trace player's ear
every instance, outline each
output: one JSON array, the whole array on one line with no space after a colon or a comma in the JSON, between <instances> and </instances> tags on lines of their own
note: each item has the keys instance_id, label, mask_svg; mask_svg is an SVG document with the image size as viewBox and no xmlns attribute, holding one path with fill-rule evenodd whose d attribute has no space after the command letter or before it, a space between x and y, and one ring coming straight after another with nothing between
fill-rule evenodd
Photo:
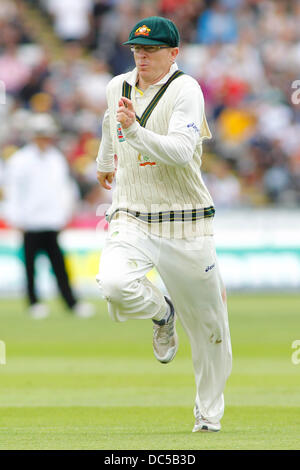
<instances>
[{"instance_id":1,"label":"player's ear","mask_svg":"<svg viewBox=\"0 0 300 470\"><path fill-rule=\"evenodd\" d=\"M174 63L179 52L179 48L177 47L175 47L171 49L171 58L173 63Z\"/></svg>"}]
</instances>

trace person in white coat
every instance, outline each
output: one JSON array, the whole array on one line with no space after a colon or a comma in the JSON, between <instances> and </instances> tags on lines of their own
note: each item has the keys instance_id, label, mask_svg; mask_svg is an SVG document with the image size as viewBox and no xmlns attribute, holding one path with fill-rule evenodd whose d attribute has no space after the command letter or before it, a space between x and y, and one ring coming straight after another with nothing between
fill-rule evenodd
<instances>
[{"instance_id":1,"label":"person in white coat","mask_svg":"<svg viewBox=\"0 0 300 470\"><path fill-rule=\"evenodd\" d=\"M24 244L24 254L26 274L26 289L29 306L29 313L32 318L43 318L49 315L49 310L46 304L41 303L37 292L34 271L36 255L41 251L47 254L52 266L60 292L68 308L76 315L80 317L88 317L94 314L93 306L85 302L79 302L71 287L65 265L64 255L58 243L58 235L68 222L72 213L72 204L74 200L74 184L70 177L68 165L64 156L54 145L54 139L58 130L55 122L51 115L45 114L35 114L27 124L33 141L19 150L8 160L5 170L5 180L4 189L6 218L11 225L22 232Z\"/></svg>"}]
</instances>

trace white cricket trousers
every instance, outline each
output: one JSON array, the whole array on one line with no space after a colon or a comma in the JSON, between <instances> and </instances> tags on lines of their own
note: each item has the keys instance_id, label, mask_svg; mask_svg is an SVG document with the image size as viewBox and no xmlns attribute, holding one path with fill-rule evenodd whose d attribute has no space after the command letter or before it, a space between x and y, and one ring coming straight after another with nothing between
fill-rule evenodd
<instances>
[{"instance_id":1,"label":"white cricket trousers","mask_svg":"<svg viewBox=\"0 0 300 470\"><path fill-rule=\"evenodd\" d=\"M214 423L220 421L224 412L224 398L223 393L226 381L231 371L232 357L225 291L219 270L213 236L203 236L192 239L169 239L150 234L131 224L111 222L101 257L99 273L96 278L102 294L108 303L108 312L114 321L125 321L129 319L150 319L159 314L166 313L167 306L163 293L145 276L154 266L162 279L175 308L175 311L187 334L190 342L196 383L196 397L194 411L195 418L203 417Z\"/></svg>"}]
</instances>

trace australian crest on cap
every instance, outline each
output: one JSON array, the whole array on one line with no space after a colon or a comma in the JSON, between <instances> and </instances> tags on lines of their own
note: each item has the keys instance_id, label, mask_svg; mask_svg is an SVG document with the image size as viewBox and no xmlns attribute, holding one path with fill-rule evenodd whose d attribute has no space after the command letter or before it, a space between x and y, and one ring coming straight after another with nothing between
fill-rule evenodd
<instances>
[{"instance_id":1,"label":"australian crest on cap","mask_svg":"<svg viewBox=\"0 0 300 470\"><path fill-rule=\"evenodd\" d=\"M149 34L151 30L150 28L149 28L145 25L141 26L135 31L135 36L141 36L139 35L145 36L149 36Z\"/></svg>"}]
</instances>

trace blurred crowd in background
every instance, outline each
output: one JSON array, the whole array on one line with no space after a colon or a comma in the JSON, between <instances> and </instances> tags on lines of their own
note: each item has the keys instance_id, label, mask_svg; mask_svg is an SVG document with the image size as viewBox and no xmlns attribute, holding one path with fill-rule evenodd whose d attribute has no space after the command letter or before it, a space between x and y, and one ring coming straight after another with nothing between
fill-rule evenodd
<instances>
[{"instance_id":1,"label":"blurred crowd in background","mask_svg":"<svg viewBox=\"0 0 300 470\"><path fill-rule=\"evenodd\" d=\"M105 89L107 84L114 75L126 72L134 66L133 56L128 46L121 45L136 22L147 16L160 15L170 18L177 24L181 35L181 44L178 62L179 68L193 76L201 85L205 98L206 112L213 137L204 147L203 175L217 208L274 206L295 207L300 204L300 107L294 82L300 79L300 1L270 0L62 0L0 0L0 79L6 85L6 103L0 105L0 188L3 181L5 163L17 149L27 142L28 134L26 124L33 113L52 113L60 129L56 142L68 161L71 173L78 186L80 200L75 218L79 225L89 224L95 216L97 204L110 202L111 193L100 188L96 178L96 157L101 139L101 121L106 108Z\"/></svg>"}]
</instances>

